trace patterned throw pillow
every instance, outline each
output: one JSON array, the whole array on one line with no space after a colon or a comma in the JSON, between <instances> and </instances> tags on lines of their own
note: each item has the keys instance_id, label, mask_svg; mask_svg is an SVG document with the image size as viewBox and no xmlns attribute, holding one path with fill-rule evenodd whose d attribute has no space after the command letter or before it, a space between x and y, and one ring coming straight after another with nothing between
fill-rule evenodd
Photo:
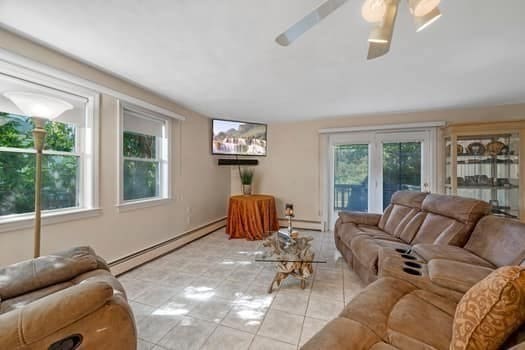
<instances>
[{"instance_id":1,"label":"patterned throw pillow","mask_svg":"<svg viewBox=\"0 0 525 350\"><path fill-rule=\"evenodd\" d=\"M505 339L515 331L525 320L525 267L513 266L506 266L495 271L471 288L463 297L457 306L453 327L453 335L450 350L496 350L504 343Z\"/></svg>"}]
</instances>

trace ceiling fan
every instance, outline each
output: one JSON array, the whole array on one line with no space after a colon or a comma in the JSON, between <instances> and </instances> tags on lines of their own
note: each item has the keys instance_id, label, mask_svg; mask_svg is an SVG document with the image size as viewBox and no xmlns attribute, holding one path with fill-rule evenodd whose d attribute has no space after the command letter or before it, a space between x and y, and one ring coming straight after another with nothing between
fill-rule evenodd
<instances>
[{"instance_id":1,"label":"ceiling fan","mask_svg":"<svg viewBox=\"0 0 525 350\"><path fill-rule=\"evenodd\" d=\"M373 28L368 39L369 47L367 59L371 60L382 56L388 53L390 49L394 28L396 18L401 0L365 0L362 9L362 16L368 22L374 24ZM349 0L326 0L324 3L293 25L287 30L276 38L277 43L283 46L288 46L303 34L346 3ZM411 14L413 15L416 27L416 31L420 31L427 27L441 17L441 13L439 9L440 0L407 0Z\"/></svg>"}]
</instances>

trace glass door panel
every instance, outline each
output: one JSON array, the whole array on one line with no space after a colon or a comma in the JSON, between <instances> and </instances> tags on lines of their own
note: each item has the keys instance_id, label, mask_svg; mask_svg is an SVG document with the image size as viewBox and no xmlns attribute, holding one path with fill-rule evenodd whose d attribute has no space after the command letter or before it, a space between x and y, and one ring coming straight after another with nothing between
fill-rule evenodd
<instances>
[{"instance_id":1,"label":"glass door panel","mask_svg":"<svg viewBox=\"0 0 525 350\"><path fill-rule=\"evenodd\" d=\"M383 143L383 159L382 163L383 175L383 196L382 200L384 209L390 204L391 198L394 193L401 190L418 191L422 190L422 142L393 142L391 143Z\"/></svg>"},{"instance_id":2,"label":"glass door panel","mask_svg":"<svg viewBox=\"0 0 525 350\"><path fill-rule=\"evenodd\" d=\"M367 212L369 207L368 198L369 160L369 144L350 144L348 145L337 145L334 149L334 192L333 209L336 213L341 210Z\"/></svg>"}]
</instances>

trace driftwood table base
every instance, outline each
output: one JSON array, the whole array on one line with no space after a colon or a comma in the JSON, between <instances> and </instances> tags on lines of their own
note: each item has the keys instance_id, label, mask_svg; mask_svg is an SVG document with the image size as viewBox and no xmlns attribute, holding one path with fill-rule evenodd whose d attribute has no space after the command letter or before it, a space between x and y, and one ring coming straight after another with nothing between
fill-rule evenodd
<instances>
[{"instance_id":1,"label":"driftwood table base","mask_svg":"<svg viewBox=\"0 0 525 350\"><path fill-rule=\"evenodd\" d=\"M313 275L313 267L312 263L315 255L311 249L310 241L314 239L310 237L300 237L288 240L283 240L276 235L265 240L263 246L271 248L270 255L276 265L276 274L267 292L272 293L275 285L280 288L282 281L289 277L297 279L301 281L301 288L305 289L307 280Z\"/></svg>"},{"instance_id":2,"label":"driftwood table base","mask_svg":"<svg viewBox=\"0 0 525 350\"><path fill-rule=\"evenodd\" d=\"M296 272L295 270L291 272L282 272L282 270L286 271L286 269L281 269L279 266L275 276L267 292L272 294L275 284L278 289L281 284L286 278L291 277L300 280L301 284L301 289L305 289L306 285L306 281L310 278L313 272L313 268L311 263L305 262L295 262L290 264L299 265L299 271L303 271L303 269L309 270L307 273L301 272Z\"/></svg>"}]
</instances>

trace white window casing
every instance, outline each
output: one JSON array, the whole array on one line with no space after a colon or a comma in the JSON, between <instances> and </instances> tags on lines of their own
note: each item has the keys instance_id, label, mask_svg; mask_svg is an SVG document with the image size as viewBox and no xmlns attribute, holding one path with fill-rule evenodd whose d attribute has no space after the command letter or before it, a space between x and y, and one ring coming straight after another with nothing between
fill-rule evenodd
<instances>
[{"instance_id":1,"label":"white window casing","mask_svg":"<svg viewBox=\"0 0 525 350\"><path fill-rule=\"evenodd\" d=\"M119 101L118 106L118 143L117 147L118 167L118 182L117 205L120 211L125 211L166 204L170 202L172 198L171 187L171 163L172 137L171 133L172 127L172 118L127 102ZM154 162L158 164L158 196L137 199L125 200L124 195L124 162L127 160L131 161L150 162ZM156 139L156 151L155 158L137 158L124 156L123 144L124 132L130 132L143 135L154 136Z\"/></svg>"},{"instance_id":2,"label":"white window casing","mask_svg":"<svg viewBox=\"0 0 525 350\"><path fill-rule=\"evenodd\" d=\"M43 225L67 221L76 220L100 214L98 190L99 186L98 175L98 167L99 151L98 147L99 125L100 95L95 91L73 83L49 75L45 73L0 60L0 111L15 114L22 114L1 94L7 90L25 91L45 94L66 100L74 105L74 110L65 113L55 121L76 125L75 148L73 152L64 152L45 150L43 155L76 156L79 161L77 207L42 211ZM33 226L34 212L0 216L0 232L4 232L29 228ZM6 147L0 147L0 152L17 152L29 154L34 153L34 149L22 149Z\"/></svg>"}]
</instances>

